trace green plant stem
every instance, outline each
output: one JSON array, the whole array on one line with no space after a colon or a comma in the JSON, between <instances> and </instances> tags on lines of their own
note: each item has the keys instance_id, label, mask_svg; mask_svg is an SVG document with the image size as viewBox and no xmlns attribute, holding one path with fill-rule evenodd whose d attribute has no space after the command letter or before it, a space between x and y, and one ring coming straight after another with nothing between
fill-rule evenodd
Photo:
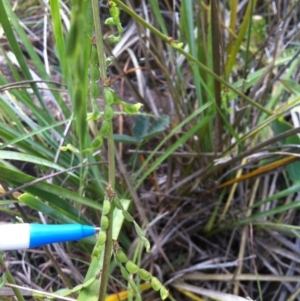
<instances>
[{"instance_id":1,"label":"green plant stem","mask_svg":"<svg viewBox=\"0 0 300 301\"><path fill-rule=\"evenodd\" d=\"M0 266L4 267L5 269L6 278L8 282L8 283L16 285L16 284L13 277L9 271L6 267L1 254L0 255ZM14 292L16 296L18 301L25 301L25 300L22 295L19 289L15 287L12 287L12 289Z\"/></svg>"},{"instance_id":2,"label":"green plant stem","mask_svg":"<svg viewBox=\"0 0 300 301\"><path fill-rule=\"evenodd\" d=\"M105 301L107 289L109 274L109 268L111 259L112 251L112 243L113 221L113 213L114 209L113 203L112 206L109 215L108 213L109 226L106 232L107 237L105 243L101 276L99 294L98 301ZM96 43L99 61L100 77L102 81L102 84L106 84L107 77L106 70L106 60L103 43L103 36L101 27L101 23L99 11L98 0L92 0L92 6L94 23L95 29ZM113 191L114 190L115 178L115 164L113 131L113 127L111 125L111 130L107 137L108 149L108 167L109 173L108 178L108 182Z\"/></svg>"},{"instance_id":3,"label":"green plant stem","mask_svg":"<svg viewBox=\"0 0 300 301\"><path fill-rule=\"evenodd\" d=\"M107 230L106 229L106 234L107 236L105 245L104 250L103 264L102 268L100 285L99 294L99 301L105 301L106 297L107 289L109 274L109 268L111 260L112 250L112 245L113 247L112 241L112 237L113 225L112 220L113 222L113 215L114 207L112 203L112 205L109 215L108 213L109 226Z\"/></svg>"},{"instance_id":4,"label":"green plant stem","mask_svg":"<svg viewBox=\"0 0 300 301\"><path fill-rule=\"evenodd\" d=\"M106 66L106 61L103 43L103 36L101 26L99 11L98 3L96 0L92 0L93 15L95 27L96 43L98 53L99 61L100 76L103 82L107 79ZM115 168L114 149L114 145L113 132L109 133L107 140L108 142L108 155L109 177L109 183L113 190L114 189L115 179Z\"/></svg>"},{"instance_id":5,"label":"green plant stem","mask_svg":"<svg viewBox=\"0 0 300 301\"><path fill-rule=\"evenodd\" d=\"M114 151L115 151L113 134L113 130L112 129L107 138L108 147L108 151L109 177L109 183L112 188L113 189L114 189L115 181L115 158Z\"/></svg>"},{"instance_id":6,"label":"green plant stem","mask_svg":"<svg viewBox=\"0 0 300 301\"><path fill-rule=\"evenodd\" d=\"M273 112L265 108L235 88L229 83L225 80L216 74L190 54L182 49L180 48L176 48L178 52L185 56L190 64L195 64L205 72L211 75L218 81L244 99L248 102L253 106L257 108L261 111L269 115L273 115ZM171 43L172 39L165 35L143 19L121 1L119 0L112 0L136 21L142 24L146 28L147 28L154 34L160 38L167 43Z\"/></svg>"}]
</instances>

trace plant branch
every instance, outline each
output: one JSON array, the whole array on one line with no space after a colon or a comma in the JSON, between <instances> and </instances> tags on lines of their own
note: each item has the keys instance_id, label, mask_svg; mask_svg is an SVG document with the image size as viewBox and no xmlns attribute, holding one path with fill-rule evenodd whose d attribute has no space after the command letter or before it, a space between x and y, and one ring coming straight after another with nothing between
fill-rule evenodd
<instances>
[{"instance_id":1,"label":"plant branch","mask_svg":"<svg viewBox=\"0 0 300 301\"><path fill-rule=\"evenodd\" d=\"M112 246L113 246L112 242L113 222L112 224L113 219L113 215L114 207L112 201L110 200L112 204L112 206L110 212L107 216L109 221L109 226L106 231L107 236L105 245L104 250L103 264L101 274L101 279L99 293L99 301L105 301L106 297L107 289L109 274L109 268L111 259L112 251Z\"/></svg>"},{"instance_id":2,"label":"plant branch","mask_svg":"<svg viewBox=\"0 0 300 301\"><path fill-rule=\"evenodd\" d=\"M106 231L107 236L104 249L103 262L101 274L100 286L99 293L99 301L104 301L106 297L107 287L109 275L109 268L111 259L112 251L112 243L113 221L113 203L111 209L107 216L109 221L109 225ZM104 50L102 29L101 28L101 23L99 11L98 0L92 0L93 17L94 21L95 31L95 37L98 55L99 61L100 76L103 85L106 85L107 80L106 67L106 59ZM109 133L107 138L108 148L108 165L109 173L108 180L109 186L114 191L115 177L115 169L114 146L113 133L112 120L110 120L111 125L111 129ZM112 204L112 200L110 197L109 199Z\"/></svg>"}]
</instances>

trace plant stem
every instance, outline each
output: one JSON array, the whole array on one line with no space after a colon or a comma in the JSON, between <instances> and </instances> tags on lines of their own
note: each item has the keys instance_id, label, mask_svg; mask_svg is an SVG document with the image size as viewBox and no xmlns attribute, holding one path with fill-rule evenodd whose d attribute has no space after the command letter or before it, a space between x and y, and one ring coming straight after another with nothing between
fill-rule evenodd
<instances>
[{"instance_id":1,"label":"plant stem","mask_svg":"<svg viewBox=\"0 0 300 301\"><path fill-rule=\"evenodd\" d=\"M112 203L110 213L108 214L109 226L106 232L107 236L104 249L103 263L102 267L100 284L99 295L98 301L104 301L106 297L107 288L109 275L109 268L111 260L112 250L112 243L113 221L113 215L114 207ZM106 70L106 59L104 51L103 40L103 36L101 26L101 21L100 19L98 1L96 0L92 0L93 17L94 21L96 43L99 61L100 77L102 81L102 84L106 84L107 77ZM113 128L111 125L111 130L107 137L108 151L108 169L109 173L108 178L108 183L112 190L114 190L115 180L115 166L114 145L113 132ZM111 203L112 201L111 197L110 199Z\"/></svg>"},{"instance_id":2,"label":"plant stem","mask_svg":"<svg viewBox=\"0 0 300 301\"><path fill-rule=\"evenodd\" d=\"M106 61L104 49L103 44L103 36L102 32L99 12L98 1L96 0L92 0L93 15L95 27L96 45L97 47L99 60L100 76L103 82L107 79L106 68ZM112 130L109 134L107 139L108 143L108 159L109 173L109 177L108 181L113 190L114 189L115 179L115 167L114 150L114 146L113 133Z\"/></svg>"},{"instance_id":3,"label":"plant stem","mask_svg":"<svg viewBox=\"0 0 300 301\"><path fill-rule=\"evenodd\" d=\"M109 222L109 226L107 230L106 231L107 236L104 251L103 263L102 267L99 294L99 301L105 301L106 297L107 289L109 274L109 268L111 260L112 248L112 236L113 224L112 225L113 218L113 214L114 208L113 203L111 209L111 210L107 217L108 217Z\"/></svg>"}]
</instances>

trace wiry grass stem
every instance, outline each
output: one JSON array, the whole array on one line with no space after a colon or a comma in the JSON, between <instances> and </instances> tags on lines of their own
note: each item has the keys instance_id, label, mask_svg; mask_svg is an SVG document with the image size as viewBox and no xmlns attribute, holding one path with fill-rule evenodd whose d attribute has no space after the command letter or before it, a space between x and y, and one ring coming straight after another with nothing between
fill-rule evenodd
<instances>
[{"instance_id":1,"label":"wiry grass stem","mask_svg":"<svg viewBox=\"0 0 300 301\"><path fill-rule=\"evenodd\" d=\"M104 249L103 263L102 268L99 295L99 301L105 301L109 274L109 267L111 259L112 251L112 238L113 222L112 224L113 216L113 205L110 212L108 215L109 222L109 226L106 232L107 238ZM106 68L106 59L104 51L103 42L103 36L101 28L101 23L99 11L98 0L92 0L93 17L94 21L95 31L95 38L98 54L99 60L100 76L103 84L105 84L107 79ZM108 149L108 170L109 168L108 182L112 189L114 189L115 179L115 166L114 149L113 130L111 130L107 137Z\"/></svg>"}]
</instances>

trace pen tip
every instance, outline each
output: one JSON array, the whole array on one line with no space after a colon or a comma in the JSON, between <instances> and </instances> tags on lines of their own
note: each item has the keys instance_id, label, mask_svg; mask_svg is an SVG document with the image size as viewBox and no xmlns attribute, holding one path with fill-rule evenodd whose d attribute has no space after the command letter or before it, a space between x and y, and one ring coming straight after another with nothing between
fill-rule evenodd
<instances>
[{"instance_id":1,"label":"pen tip","mask_svg":"<svg viewBox=\"0 0 300 301\"><path fill-rule=\"evenodd\" d=\"M95 227L95 231L99 231L98 232L102 229L99 227Z\"/></svg>"}]
</instances>

